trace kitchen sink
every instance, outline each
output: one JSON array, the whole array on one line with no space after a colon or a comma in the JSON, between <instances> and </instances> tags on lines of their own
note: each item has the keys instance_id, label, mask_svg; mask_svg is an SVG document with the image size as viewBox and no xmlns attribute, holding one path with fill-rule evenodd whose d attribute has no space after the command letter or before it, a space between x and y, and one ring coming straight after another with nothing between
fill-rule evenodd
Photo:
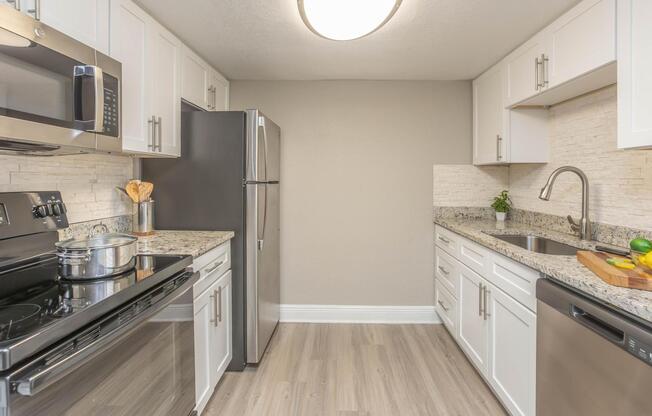
<instances>
[{"instance_id":1,"label":"kitchen sink","mask_svg":"<svg viewBox=\"0 0 652 416\"><path fill-rule=\"evenodd\" d=\"M575 255L580 249L557 241L542 237L531 235L512 235L496 234L486 233L496 238L525 249L537 253L552 255Z\"/></svg>"}]
</instances>

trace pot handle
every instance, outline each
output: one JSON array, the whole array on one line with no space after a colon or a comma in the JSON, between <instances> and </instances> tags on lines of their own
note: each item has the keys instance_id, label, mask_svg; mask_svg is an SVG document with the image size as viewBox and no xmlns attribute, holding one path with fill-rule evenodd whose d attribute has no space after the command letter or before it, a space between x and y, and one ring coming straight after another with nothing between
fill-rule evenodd
<instances>
[{"instance_id":1,"label":"pot handle","mask_svg":"<svg viewBox=\"0 0 652 416\"><path fill-rule=\"evenodd\" d=\"M88 252L76 254L59 252L58 251L57 255L62 265L71 265L75 266L78 265L82 265L90 261L91 257L91 250L86 251Z\"/></svg>"}]
</instances>

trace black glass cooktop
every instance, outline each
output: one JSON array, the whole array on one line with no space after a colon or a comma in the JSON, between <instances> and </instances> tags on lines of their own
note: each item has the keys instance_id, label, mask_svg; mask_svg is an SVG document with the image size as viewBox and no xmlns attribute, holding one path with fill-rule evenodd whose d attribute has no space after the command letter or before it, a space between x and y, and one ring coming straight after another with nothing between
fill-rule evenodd
<instances>
[{"instance_id":1,"label":"black glass cooktop","mask_svg":"<svg viewBox=\"0 0 652 416\"><path fill-rule=\"evenodd\" d=\"M44 346L77 330L97 319L106 313L181 272L192 263L189 256L159 256L145 255L137 256L136 267L129 272L109 278L79 281L72 281L59 278L57 272L57 257L52 255L43 257L40 260L0 274L0 355L9 350L13 353L16 344L27 344L31 347ZM0 362L0 369L6 368L5 364Z\"/></svg>"}]
</instances>

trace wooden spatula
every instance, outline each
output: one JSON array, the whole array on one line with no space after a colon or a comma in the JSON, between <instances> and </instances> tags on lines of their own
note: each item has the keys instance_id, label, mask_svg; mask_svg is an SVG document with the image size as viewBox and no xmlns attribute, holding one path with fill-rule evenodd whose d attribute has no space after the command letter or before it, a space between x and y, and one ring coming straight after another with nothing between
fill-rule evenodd
<instances>
[{"instance_id":1,"label":"wooden spatula","mask_svg":"<svg viewBox=\"0 0 652 416\"><path fill-rule=\"evenodd\" d=\"M125 187L125 189L127 193L134 203L139 203L140 201L139 190L139 185L140 181L136 180L130 180Z\"/></svg>"},{"instance_id":2,"label":"wooden spatula","mask_svg":"<svg viewBox=\"0 0 652 416\"><path fill-rule=\"evenodd\" d=\"M152 192L153 192L153 184L148 182L142 182L138 185L139 187L139 198L140 202L144 202L149 200Z\"/></svg>"}]
</instances>

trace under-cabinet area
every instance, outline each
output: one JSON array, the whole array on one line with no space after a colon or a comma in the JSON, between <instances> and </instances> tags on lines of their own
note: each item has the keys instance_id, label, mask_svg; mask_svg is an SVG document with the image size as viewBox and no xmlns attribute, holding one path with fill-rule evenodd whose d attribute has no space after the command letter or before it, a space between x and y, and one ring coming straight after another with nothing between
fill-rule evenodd
<instances>
[{"instance_id":1,"label":"under-cabinet area","mask_svg":"<svg viewBox=\"0 0 652 416\"><path fill-rule=\"evenodd\" d=\"M652 1L648 0L249 0L227 1L119 0L0 0L0 416L652 416L648 393L652 378L652 196Z\"/></svg>"}]
</instances>

